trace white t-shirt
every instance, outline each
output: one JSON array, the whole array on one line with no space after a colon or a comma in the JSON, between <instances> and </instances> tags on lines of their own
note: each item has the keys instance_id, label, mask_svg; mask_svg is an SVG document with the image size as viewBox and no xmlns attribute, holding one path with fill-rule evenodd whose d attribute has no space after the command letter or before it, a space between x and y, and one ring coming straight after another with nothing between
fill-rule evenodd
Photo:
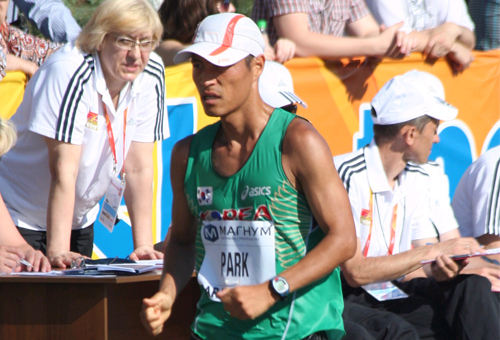
<instances>
[{"instance_id":1,"label":"white t-shirt","mask_svg":"<svg viewBox=\"0 0 500 340\"><path fill-rule=\"evenodd\" d=\"M461 235L465 237L478 237L485 234L500 235L500 145L489 150L478 158L464 173L456 189L452 202L452 207L458 222Z\"/></svg>"},{"instance_id":2,"label":"white t-shirt","mask_svg":"<svg viewBox=\"0 0 500 340\"><path fill-rule=\"evenodd\" d=\"M370 145L353 153L334 157L335 165L348 193L357 233L363 253L367 252L367 256L384 256L388 254L391 238L392 221L395 216L396 226L393 254L410 250L412 246L412 241L432 237L437 237L437 233L429 217L429 175L419 166L408 164L398 177L397 184L393 190L390 186L383 167L378 148L373 141ZM393 213L396 206L396 214Z\"/></svg>"},{"instance_id":3,"label":"white t-shirt","mask_svg":"<svg viewBox=\"0 0 500 340\"><path fill-rule=\"evenodd\" d=\"M400 22L404 20L404 26L400 29L407 33L414 31L422 31L436 27L444 23L449 22L465 27L472 31L474 30L474 25L468 13L465 0L366 0L367 5L375 18L380 24L384 24L388 27Z\"/></svg>"},{"instance_id":4,"label":"white t-shirt","mask_svg":"<svg viewBox=\"0 0 500 340\"><path fill-rule=\"evenodd\" d=\"M112 126L116 147L118 170L123 166L123 135L124 113L127 109L125 155L132 141L151 143L168 137L169 131L165 105L164 68L160 57L153 53L144 71L121 91L117 111L114 107L104 79L98 55L83 54L72 43L66 45L44 63L27 85L23 101L12 119L18 129L18 143L0 160L0 191L16 226L34 230L46 230L46 214L51 177L49 169L48 152L44 137L82 146L76 190L72 229L85 228L96 220L99 208L98 203L105 193L112 177L114 161L108 139L103 102L106 106Z\"/></svg>"},{"instance_id":5,"label":"white t-shirt","mask_svg":"<svg viewBox=\"0 0 500 340\"><path fill-rule=\"evenodd\" d=\"M432 222L440 235L458 228L458 224L450 204L449 187L449 180L442 167L437 163L433 162L429 162L420 166L429 174L430 184L429 202L430 210L430 217Z\"/></svg>"}]
</instances>

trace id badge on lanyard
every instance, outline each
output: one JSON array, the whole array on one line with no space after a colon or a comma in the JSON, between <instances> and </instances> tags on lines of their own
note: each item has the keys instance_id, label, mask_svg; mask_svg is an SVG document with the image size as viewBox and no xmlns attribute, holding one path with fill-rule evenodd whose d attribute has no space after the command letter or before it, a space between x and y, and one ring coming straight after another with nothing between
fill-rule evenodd
<instances>
[{"instance_id":1,"label":"id badge on lanyard","mask_svg":"<svg viewBox=\"0 0 500 340\"><path fill-rule=\"evenodd\" d=\"M103 224L112 233L118 213L118 210L124 194L126 184L125 179L125 174L122 170L121 180L119 177L118 179L117 163L116 150L113 132L105 104L103 103L106 121L108 140L112 151L114 163L113 175L105 195L104 202L99 217L99 222ZM123 140L123 164L125 160L125 148L126 124L127 110L125 110L124 115Z\"/></svg>"},{"instance_id":2,"label":"id badge on lanyard","mask_svg":"<svg viewBox=\"0 0 500 340\"><path fill-rule=\"evenodd\" d=\"M115 224L118 213L118 209L122 200L126 185L125 181L121 179L114 175L111 179L111 181L106 192L102 208L99 217L99 221L112 233Z\"/></svg>"}]
</instances>

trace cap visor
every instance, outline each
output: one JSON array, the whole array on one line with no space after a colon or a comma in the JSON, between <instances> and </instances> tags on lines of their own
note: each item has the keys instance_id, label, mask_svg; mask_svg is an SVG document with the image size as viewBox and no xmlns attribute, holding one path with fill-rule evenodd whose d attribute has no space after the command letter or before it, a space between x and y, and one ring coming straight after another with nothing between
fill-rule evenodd
<instances>
[{"instance_id":1,"label":"cap visor","mask_svg":"<svg viewBox=\"0 0 500 340\"><path fill-rule=\"evenodd\" d=\"M430 112L426 114L434 118L442 121L446 121L451 120L456 118L458 114L458 109L438 97L435 97L436 101L436 103Z\"/></svg>"},{"instance_id":2,"label":"cap visor","mask_svg":"<svg viewBox=\"0 0 500 340\"><path fill-rule=\"evenodd\" d=\"M222 52L215 55L210 55L220 47L220 45L212 43L204 42L196 43L178 52L174 58L174 63L176 64L184 62L191 58L192 54L195 54L215 65L223 67L232 65L238 62L248 56L250 54L248 52L239 50L232 48L227 48Z\"/></svg>"}]
</instances>

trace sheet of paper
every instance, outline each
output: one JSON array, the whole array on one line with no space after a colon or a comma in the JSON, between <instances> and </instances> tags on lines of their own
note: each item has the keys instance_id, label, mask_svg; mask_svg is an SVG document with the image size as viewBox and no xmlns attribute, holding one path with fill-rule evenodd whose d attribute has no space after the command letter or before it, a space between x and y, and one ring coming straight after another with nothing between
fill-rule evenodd
<instances>
[{"instance_id":1,"label":"sheet of paper","mask_svg":"<svg viewBox=\"0 0 500 340\"><path fill-rule=\"evenodd\" d=\"M376 299L379 301L384 301L396 299L407 298L408 296L407 294L396 286L391 283L392 282L386 281L388 282L372 283L374 284L363 285L362 288Z\"/></svg>"}]
</instances>

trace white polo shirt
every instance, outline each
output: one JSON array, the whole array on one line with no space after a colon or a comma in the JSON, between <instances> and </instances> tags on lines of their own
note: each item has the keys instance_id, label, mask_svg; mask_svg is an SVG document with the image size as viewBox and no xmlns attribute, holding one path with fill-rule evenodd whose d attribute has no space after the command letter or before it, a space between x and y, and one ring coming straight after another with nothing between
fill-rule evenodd
<instances>
[{"instance_id":1,"label":"white polo shirt","mask_svg":"<svg viewBox=\"0 0 500 340\"><path fill-rule=\"evenodd\" d=\"M103 103L107 108L115 140L118 169L123 165L123 143L124 113L127 109L125 154L133 141L151 143L169 137L169 130L165 106L164 68L160 57L153 53L144 71L121 91L117 111L108 91L97 54L83 54L71 42L49 58L29 82L26 88L23 101L12 119L18 129L18 143L0 160L0 191L16 226L34 230L46 230L46 213L51 177L49 169L48 152L44 137L82 146L78 176L76 182L76 193L72 229L85 228L96 220L99 208L98 203L105 193L113 173L113 157L108 139Z\"/></svg>"},{"instance_id":2,"label":"white polo shirt","mask_svg":"<svg viewBox=\"0 0 500 340\"><path fill-rule=\"evenodd\" d=\"M472 31L474 30L474 24L469 15L466 4L464 0L366 0L366 4L379 24L383 24L389 27L404 20L404 26L400 29L407 33L414 31L422 31L433 28L448 22L464 27Z\"/></svg>"},{"instance_id":3,"label":"white polo shirt","mask_svg":"<svg viewBox=\"0 0 500 340\"><path fill-rule=\"evenodd\" d=\"M360 243L362 253L368 256L386 256L390 247L392 223L394 217L396 223L393 254L410 250L412 246L412 240L415 240L438 236L429 218L429 206L428 202L429 188L429 176L421 167L409 164L400 174L394 190L390 186L383 167L378 148L372 140L370 145L355 152L335 157L334 162L348 193L357 233Z\"/></svg>"},{"instance_id":4,"label":"white polo shirt","mask_svg":"<svg viewBox=\"0 0 500 340\"><path fill-rule=\"evenodd\" d=\"M459 230L463 236L479 237L485 234L500 235L500 145L489 150L478 158L464 173L456 189L452 202L452 206L459 225Z\"/></svg>"},{"instance_id":5,"label":"white polo shirt","mask_svg":"<svg viewBox=\"0 0 500 340\"><path fill-rule=\"evenodd\" d=\"M442 167L438 163L429 161L427 164L420 165L429 176L430 181L429 194L430 218L435 227L440 235L458 228L458 224L450 204L449 187L449 180Z\"/></svg>"}]
</instances>

